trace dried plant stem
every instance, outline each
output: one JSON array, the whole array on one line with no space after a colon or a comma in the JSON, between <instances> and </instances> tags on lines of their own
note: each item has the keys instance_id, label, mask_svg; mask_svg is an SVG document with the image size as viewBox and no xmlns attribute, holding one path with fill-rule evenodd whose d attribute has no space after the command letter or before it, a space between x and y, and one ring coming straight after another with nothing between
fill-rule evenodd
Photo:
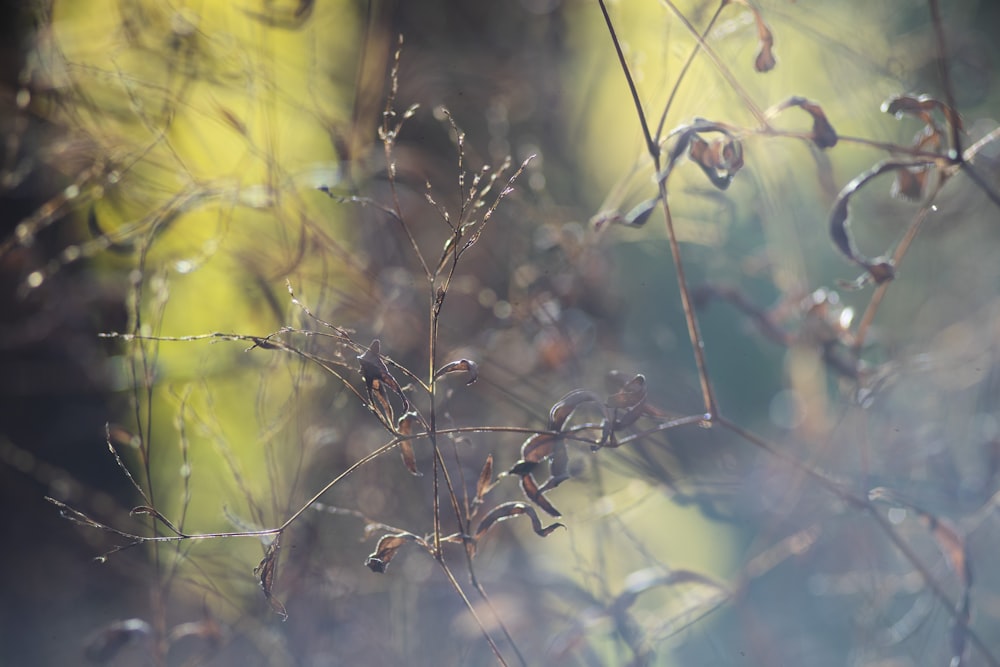
<instances>
[{"instance_id":1,"label":"dried plant stem","mask_svg":"<svg viewBox=\"0 0 1000 667\"><path fill-rule=\"evenodd\" d=\"M708 372L703 343L685 275L680 249L667 198L664 179L658 179L660 199L663 206L667 233L682 303L683 310L697 369L705 414L704 419L709 421L717 414L717 403ZM657 173L661 172L660 151L659 144L654 140L650 132L639 96L604 0L598 0L603 14L622 69L627 81L636 111L638 115L646 143ZM763 116L756 110L764 125ZM704 45L704 41L699 39L699 44ZM684 22L691 29L690 23Z\"/></svg>"},{"instance_id":2,"label":"dried plant stem","mask_svg":"<svg viewBox=\"0 0 1000 667\"><path fill-rule=\"evenodd\" d=\"M860 350L864 345L869 329L890 286L893 281L887 281L877 285L857 327L854 337L853 346L856 351ZM914 217L893 253L892 263L897 269L903 260L908 249L917 235L923 223L933 208L928 204L922 208Z\"/></svg>"}]
</instances>

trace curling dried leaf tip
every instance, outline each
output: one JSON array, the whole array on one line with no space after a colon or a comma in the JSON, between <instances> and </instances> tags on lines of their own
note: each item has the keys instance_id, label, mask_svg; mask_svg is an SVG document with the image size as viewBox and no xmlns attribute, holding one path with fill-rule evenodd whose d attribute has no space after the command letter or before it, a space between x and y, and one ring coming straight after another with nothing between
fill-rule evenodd
<instances>
[{"instance_id":1,"label":"curling dried leaf tip","mask_svg":"<svg viewBox=\"0 0 1000 667\"><path fill-rule=\"evenodd\" d=\"M568 393L552 406L549 415L549 431L562 431L566 422L577 408L587 403L593 403L603 408L603 401L600 396L593 392L581 389L577 389Z\"/></svg>"},{"instance_id":2,"label":"curling dried leaf tip","mask_svg":"<svg viewBox=\"0 0 1000 667\"><path fill-rule=\"evenodd\" d=\"M409 542L413 542L423 544L423 540L412 533L402 532L403 533L390 534L384 535L377 544L374 552L368 556L365 563L366 567L377 573L384 573L392 559L403 545Z\"/></svg>"},{"instance_id":3,"label":"curling dried leaf tip","mask_svg":"<svg viewBox=\"0 0 1000 667\"><path fill-rule=\"evenodd\" d=\"M284 621L289 616L284 606L278 599L274 597L272 592L280 548L280 535L269 545L263 558L254 570L254 574L258 579L259 584L270 606Z\"/></svg>"},{"instance_id":4,"label":"curling dried leaf tip","mask_svg":"<svg viewBox=\"0 0 1000 667\"><path fill-rule=\"evenodd\" d=\"M493 486L492 476L493 464L493 458L492 453L488 455L477 481L476 495L473 501L475 505L481 504L485 495Z\"/></svg>"},{"instance_id":5,"label":"curling dried leaf tip","mask_svg":"<svg viewBox=\"0 0 1000 667\"><path fill-rule=\"evenodd\" d=\"M543 494L532 474L527 474L521 475L520 482L521 488L527 498L553 517L560 517L561 513L553 506Z\"/></svg>"},{"instance_id":6,"label":"curling dried leaf tip","mask_svg":"<svg viewBox=\"0 0 1000 667\"><path fill-rule=\"evenodd\" d=\"M465 358L451 362L440 368L434 375L435 379L449 373L464 372L468 373L468 378L465 385L470 385L476 382L478 378L478 363Z\"/></svg>"},{"instance_id":7,"label":"curling dried leaf tip","mask_svg":"<svg viewBox=\"0 0 1000 667\"><path fill-rule=\"evenodd\" d=\"M526 515L530 518L534 532L541 537L546 537L557 528L566 526L560 523L554 523L544 527L533 507L522 502L508 502L493 508L483 519L478 526L474 536L477 541L495 524L517 516Z\"/></svg>"}]
</instances>

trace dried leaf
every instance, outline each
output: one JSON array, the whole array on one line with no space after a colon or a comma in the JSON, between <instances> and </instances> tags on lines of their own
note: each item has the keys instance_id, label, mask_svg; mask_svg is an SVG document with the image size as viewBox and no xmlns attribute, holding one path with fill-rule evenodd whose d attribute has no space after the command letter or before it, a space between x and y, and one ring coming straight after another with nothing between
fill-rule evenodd
<instances>
[{"instance_id":1,"label":"dried leaf","mask_svg":"<svg viewBox=\"0 0 1000 667\"><path fill-rule=\"evenodd\" d=\"M931 113L935 110L939 110L949 125L956 127L960 130L964 130L961 115L945 103L928 95L924 94L919 96L905 95L891 97L882 104L881 108L883 112L893 114L898 118L905 114L916 116L929 125L933 125L934 121Z\"/></svg>"},{"instance_id":2,"label":"dried leaf","mask_svg":"<svg viewBox=\"0 0 1000 667\"><path fill-rule=\"evenodd\" d=\"M368 556L365 563L366 567L377 573L384 573L391 560L395 556L398 549L408 542L414 542L423 545L424 543L422 539L411 533L405 532L384 535L377 544L374 552Z\"/></svg>"},{"instance_id":3,"label":"dried leaf","mask_svg":"<svg viewBox=\"0 0 1000 667\"><path fill-rule=\"evenodd\" d=\"M690 137L688 154L691 160L698 164L706 175L715 186L721 190L726 190L739 170L744 165L742 144L726 132L726 137L708 142L697 135Z\"/></svg>"},{"instance_id":4,"label":"dried leaf","mask_svg":"<svg viewBox=\"0 0 1000 667\"><path fill-rule=\"evenodd\" d=\"M409 410L409 403L399 384L388 370L380 355L380 343L379 339L374 339L364 354L358 356L369 399L385 420L387 424L392 424L394 415L386 388L394 392L402 402L404 410Z\"/></svg>"},{"instance_id":5,"label":"dried leaf","mask_svg":"<svg viewBox=\"0 0 1000 667\"><path fill-rule=\"evenodd\" d=\"M647 394L646 379L643 374L638 374L631 379L620 389L610 396L605 403L608 408L617 409L626 409L635 407L645 401Z\"/></svg>"},{"instance_id":6,"label":"dried leaf","mask_svg":"<svg viewBox=\"0 0 1000 667\"><path fill-rule=\"evenodd\" d=\"M482 503L485 495L493 486L492 480L493 460L492 452L487 458L482 469L477 482L476 495L473 503L477 505Z\"/></svg>"},{"instance_id":7,"label":"dried leaf","mask_svg":"<svg viewBox=\"0 0 1000 667\"><path fill-rule=\"evenodd\" d=\"M151 625L143 620L134 618L125 620L117 621L111 623L97 632L88 639L85 645L84 652L85 656L89 661L100 664L105 664L111 662L127 644L137 641L148 641L152 640L153 630Z\"/></svg>"},{"instance_id":8,"label":"dried leaf","mask_svg":"<svg viewBox=\"0 0 1000 667\"><path fill-rule=\"evenodd\" d=\"M837 144L839 137L819 105L803 97L793 96L778 107L781 109L796 106L809 113L813 120L812 139L816 146L821 149L831 148Z\"/></svg>"},{"instance_id":9,"label":"dried leaf","mask_svg":"<svg viewBox=\"0 0 1000 667\"><path fill-rule=\"evenodd\" d=\"M258 577L260 587L271 607L283 620L287 620L288 615L284 606L277 598L273 597L272 591L280 547L280 535L270 543L263 558L254 570L254 575Z\"/></svg>"},{"instance_id":10,"label":"dried leaf","mask_svg":"<svg viewBox=\"0 0 1000 667\"><path fill-rule=\"evenodd\" d=\"M773 35L769 27L764 21L758 10L748 4L753 12L757 26L760 49L755 59L754 67L756 71L762 73L770 71L776 66L776 59L773 52L774 40Z\"/></svg>"},{"instance_id":11,"label":"dried leaf","mask_svg":"<svg viewBox=\"0 0 1000 667\"><path fill-rule=\"evenodd\" d=\"M527 515L531 520L534 532L541 537L546 537L558 527L566 527L560 523L554 523L544 528L539 518L533 507L521 502L508 502L497 506L488 513L479 524L474 537L477 541L495 524L520 515Z\"/></svg>"},{"instance_id":12,"label":"dried leaf","mask_svg":"<svg viewBox=\"0 0 1000 667\"><path fill-rule=\"evenodd\" d=\"M415 456L412 444L412 440L406 439L399 442L401 456L405 466L410 473L415 476L422 476L422 473L417 469ZM409 411L399 417L396 428L398 433L405 436L410 436L413 432L413 427L419 423L419 415L413 411Z\"/></svg>"},{"instance_id":13,"label":"dried leaf","mask_svg":"<svg viewBox=\"0 0 1000 667\"><path fill-rule=\"evenodd\" d=\"M560 517L561 513L552 505L544 495L533 476L529 473L521 476L520 481L520 486L526 497L553 517Z\"/></svg>"},{"instance_id":14,"label":"dried leaf","mask_svg":"<svg viewBox=\"0 0 1000 667\"><path fill-rule=\"evenodd\" d=\"M868 258L858 251L849 232L849 208L850 198L868 182L878 176L888 171L897 170L932 164L928 161L920 162L903 162L887 160L877 164L848 183L840 192L832 210L829 223L831 237L839 250L851 261L864 268L877 285L894 278L894 268L890 260L884 257Z\"/></svg>"},{"instance_id":15,"label":"dried leaf","mask_svg":"<svg viewBox=\"0 0 1000 667\"><path fill-rule=\"evenodd\" d=\"M434 375L435 379L449 373L460 372L467 372L470 378L466 381L466 385L472 385L478 378L478 363L464 358L459 360L448 363L437 371Z\"/></svg>"},{"instance_id":16,"label":"dried leaf","mask_svg":"<svg viewBox=\"0 0 1000 667\"><path fill-rule=\"evenodd\" d=\"M564 396L551 408L549 416L549 431L562 431L567 420L578 407L586 403L595 403L603 407L604 401L596 394L592 392L580 389L576 389L568 393Z\"/></svg>"},{"instance_id":17,"label":"dried leaf","mask_svg":"<svg viewBox=\"0 0 1000 667\"><path fill-rule=\"evenodd\" d=\"M557 443L561 440L561 436L545 433L539 433L533 435L526 439L521 448L521 460L528 462L539 462L551 456Z\"/></svg>"}]
</instances>

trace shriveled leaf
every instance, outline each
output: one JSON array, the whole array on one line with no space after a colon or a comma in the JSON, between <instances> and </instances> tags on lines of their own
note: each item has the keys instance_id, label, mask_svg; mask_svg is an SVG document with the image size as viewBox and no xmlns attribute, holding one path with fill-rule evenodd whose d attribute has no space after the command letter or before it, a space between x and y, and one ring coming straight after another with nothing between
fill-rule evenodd
<instances>
[{"instance_id":1,"label":"shriveled leaf","mask_svg":"<svg viewBox=\"0 0 1000 667\"><path fill-rule=\"evenodd\" d=\"M602 407L604 402L596 393L581 389L577 389L568 393L564 396L551 408L549 416L549 430L554 431L562 431L567 420L578 407L586 403L595 403Z\"/></svg>"},{"instance_id":2,"label":"shriveled leaf","mask_svg":"<svg viewBox=\"0 0 1000 667\"><path fill-rule=\"evenodd\" d=\"M747 3L754 15L755 21L757 26L760 49L755 59L754 67L757 72L763 73L772 70L776 64L776 59L773 52L774 40L772 32L757 9Z\"/></svg>"},{"instance_id":3,"label":"shriveled leaf","mask_svg":"<svg viewBox=\"0 0 1000 667\"><path fill-rule=\"evenodd\" d=\"M716 188L726 191L736 174L744 165L742 144L736 139L726 133L727 137L709 142L698 136L691 137L689 144L689 158L699 166Z\"/></svg>"},{"instance_id":4,"label":"shriveled leaf","mask_svg":"<svg viewBox=\"0 0 1000 667\"><path fill-rule=\"evenodd\" d=\"M932 164L932 162L904 162L887 160L877 164L848 183L840 192L832 210L829 222L831 237L838 249L851 261L865 269L877 285L894 278L894 268L890 260L884 257L869 258L859 252L854 243L849 230L849 206L851 197L867 183L885 172Z\"/></svg>"},{"instance_id":5,"label":"shriveled leaf","mask_svg":"<svg viewBox=\"0 0 1000 667\"><path fill-rule=\"evenodd\" d=\"M280 536L277 536L268 547L263 558L254 570L254 575L258 578L259 584L265 596L271 607L283 620L287 620L288 615L284 606L278 599L274 597L272 592L280 548Z\"/></svg>"},{"instance_id":6,"label":"shriveled leaf","mask_svg":"<svg viewBox=\"0 0 1000 667\"><path fill-rule=\"evenodd\" d=\"M492 478L493 462L493 457L491 452L487 457L478 479L474 504L481 504L485 495L493 486Z\"/></svg>"},{"instance_id":7,"label":"shriveled leaf","mask_svg":"<svg viewBox=\"0 0 1000 667\"><path fill-rule=\"evenodd\" d=\"M93 634L87 641L84 648L84 654L88 661L99 664L107 664L114 660L123 648L129 644L138 641L151 641L153 634L152 626L147 622L141 619L134 618L113 622Z\"/></svg>"},{"instance_id":8,"label":"shriveled leaf","mask_svg":"<svg viewBox=\"0 0 1000 667\"><path fill-rule=\"evenodd\" d=\"M472 385L478 378L478 363L465 358L451 362L442 367L436 372L434 377L437 378L449 373L462 372L468 372L469 378L465 385Z\"/></svg>"},{"instance_id":9,"label":"shriveled leaf","mask_svg":"<svg viewBox=\"0 0 1000 667\"><path fill-rule=\"evenodd\" d=\"M369 398L375 408L381 413L387 424L392 424L394 417L393 409L389 400L387 390L391 390L402 402L404 410L409 410L409 403L401 387L389 371L380 354L380 343L379 339L374 339L365 353L356 357L360 363L362 375L365 382Z\"/></svg>"},{"instance_id":10,"label":"shriveled leaf","mask_svg":"<svg viewBox=\"0 0 1000 667\"><path fill-rule=\"evenodd\" d=\"M521 476L520 481L521 488L527 498L553 517L560 517L561 513L553 506L543 494L532 474L526 474Z\"/></svg>"},{"instance_id":11,"label":"shriveled leaf","mask_svg":"<svg viewBox=\"0 0 1000 667\"><path fill-rule=\"evenodd\" d=\"M521 457L523 461L532 462L539 462L551 456L557 443L561 440L561 436L545 433L539 433L533 435L526 439L521 448Z\"/></svg>"},{"instance_id":12,"label":"shriveled leaf","mask_svg":"<svg viewBox=\"0 0 1000 667\"><path fill-rule=\"evenodd\" d=\"M411 439L400 441L400 448L401 456L405 466L410 473L415 476L422 476L422 473L417 469L415 456ZM411 435L414 431L414 426L419 424L419 415L415 412L409 410L406 414L401 415L397 423L396 429L399 434L406 436Z\"/></svg>"},{"instance_id":13,"label":"shriveled leaf","mask_svg":"<svg viewBox=\"0 0 1000 667\"><path fill-rule=\"evenodd\" d=\"M479 524L474 536L477 541L495 524L520 515L526 515L530 518L534 532L541 537L546 537L558 527L566 527L560 523L554 523L544 528L534 508L523 502L508 502L497 506L488 513Z\"/></svg>"},{"instance_id":14,"label":"shriveled leaf","mask_svg":"<svg viewBox=\"0 0 1000 667\"><path fill-rule=\"evenodd\" d=\"M839 137L827 118L821 107L816 103L806 98L798 96L792 96L778 107L782 109L794 106L798 107L809 113L813 120L812 139L815 145L821 149L831 148L837 144Z\"/></svg>"},{"instance_id":15,"label":"shriveled leaf","mask_svg":"<svg viewBox=\"0 0 1000 667\"><path fill-rule=\"evenodd\" d=\"M915 116L932 126L934 122L931 113L935 110L939 110L948 124L962 130L964 125L958 112L945 103L925 94L916 96L910 95L903 95L891 97L883 103L881 108L883 112L893 114L898 118L905 114Z\"/></svg>"},{"instance_id":16,"label":"shriveled leaf","mask_svg":"<svg viewBox=\"0 0 1000 667\"><path fill-rule=\"evenodd\" d=\"M404 532L384 535L377 544L374 552L368 556L365 563L366 567L377 573L384 573L390 562L400 548L405 544L409 542L415 542L423 545L423 540L412 533Z\"/></svg>"},{"instance_id":17,"label":"shriveled leaf","mask_svg":"<svg viewBox=\"0 0 1000 667\"><path fill-rule=\"evenodd\" d=\"M637 374L605 401L605 405L609 408L616 409L625 409L634 407L645 401L647 394L646 378L641 374Z\"/></svg>"},{"instance_id":18,"label":"shriveled leaf","mask_svg":"<svg viewBox=\"0 0 1000 667\"><path fill-rule=\"evenodd\" d=\"M407 470L414 476L420 477L424 475L417 468L415 456L411 441L405 440L400 443L400 450L402 459Z\"/></svg>"}]
</instances>

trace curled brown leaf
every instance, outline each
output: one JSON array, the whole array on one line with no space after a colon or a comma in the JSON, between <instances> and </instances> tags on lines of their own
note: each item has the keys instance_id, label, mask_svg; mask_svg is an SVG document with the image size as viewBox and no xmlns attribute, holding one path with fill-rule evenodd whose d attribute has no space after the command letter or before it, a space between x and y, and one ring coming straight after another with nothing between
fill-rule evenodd
<instances>
[{"instance_id":1,"label":"curled brown leaf","mask_svg":"<svg viewBox=\"0 0 1000 667\"><path fill-rule=\"evenodd\" d=\"M393 392L402 402L404 410L409 410L409 403L401 387L389 371L380 354L380 343L379 339L374 339L368 349L361 355L357 357L366 386L367 393L372 405L383 417L387 425L391 425L394 417L393 409L388 397L387 388Z\"/></svg>"},{"instance_id":2,"label":"curled brown leaf","mask_svg":"<svg viewBox=\"0 0 1000 667\"><path fill-rule=\"evenodd\" d=\"M272 592L280 548L280 535L271 542L266 551L264 557L254 569L254 575L258 577L259 584L270 606L283 620L287 620L288 615L284 606L278 599L274 597Z\"/></svg>"},{"instance_id":3,"label":"curled brown leaf","mask_svg":"<svg viewBox=\"0 0 1000 667\"><path fill-rule=\"evenodd\" d=\"M887 160L877 164L848 183L840 192L831 212L829 223L831 237L838 249L851 261L865 269L873 281L878 285L894 278L894 267L891 261L885 257L869 258L858 251L849 230L849 206L851 197L872 179L889 171L911 168L934 163L929 161L899 161Z\"/></svg>"},{"instance_id":4,"label":"curled brown leaf","mask_svg":"<svg viewBox=\"0 0 1000 667\"><path fill-rule=\"evenodd\" d=\"M528 473L520 476L520 486L526 497L550 515L554 517L559 517L562 515L543 494L532 474Z\"/></svg>"},{"instance_id":5,"label":"curled brown leaf","mask_svg":"<svg viewBox=\"0 0 1000 667\"><path fill-rule=\"evenodd\" d=\"M381 537L374 552L368 556L365 563L366 567L377 573L384 573L390 562L400 548L405 544L409 542L414 542L423 545L424 543L422 539L411 533L407 532L388 534Z\"/></svg>"},{"instance_id":6,"label":"curled brown leaf","mask_svg":"<svg viewBox=\"0 0 1000 667\"><path fill-rule=\"evenodd\" d=\"M604 402L596 393L581 389L576 389L566 394L557 402L552 407L549 414L549 430L554 431L562 431L566 422L576 409L580 406L587 403L594 403L602 407Z\"/></svg>"},{"instance_id":7,"label":"curled brown leaf","mask_svg":"<svg viewBox=\"0 0 1000 667\"><path fill-rule=\"evenodd\" d=\"M485 495L493 486L492 476L493 464L493 458L492 453L488 455L477 481L476 495L473 503L476 505L481 504Z\"/></svg>"},{"instance_id":8,"label":"curled brown leaf","mask_svg":"<svg viewBox=\"0 0 1000 667\"><path fill-rule=\"evenodd\" d=\"M931 113L935 110L939 110L948 124L963 131L963 124L960 114L954 109L942 101L925 94L920 95L902 95L891 97L884 102L881 108L883 112L894 114L897 118L905 114L912 115L919 118L929 125L933 125L934 121Z\"/></svg>"},{"instance_id":9,"label":"curled brown leaf","mask_svg":"<svg viewBox=\"0 0 1000 667\"><path fill-rule=\"evenodd\" d=\"M469 378L465 385L472 385L478 378L478 363L465 358L448 363L437 371L434 376L436 379L448 373L463 372L468 372Z\"/></svg>"},{"instance_id":10,"label":"curled brown leaf","mask_svg":"<svg viewBox=\"0 0 1000 667\"><path fill-rule=\"evenodd\" d=\"M566 526L560 523L554 523L543 527L539 518L533 507L525 503L519 502L507 502L493 508L483 519L479 524L474 536L477 541L495 524L520 515L526 515L530 518L534 532L541 537L546 537L557 528Z\"/></svg>"},{"instance_id":11,"label":"curled brown leaf","mask_svg":"<svg viewBox=\"0 0 1000 667\"><path fill-rule=\"evenodd\" d=\"M401 456L405 466L410 473L415 476L422 476L417 467L412 442L409 438L399 442ZM401 435L408 436L413 434L415 425L419 424L419 415L413 411L409 411L399 417L396 427L397 432Z\"/></svg>"}]
</instances>

